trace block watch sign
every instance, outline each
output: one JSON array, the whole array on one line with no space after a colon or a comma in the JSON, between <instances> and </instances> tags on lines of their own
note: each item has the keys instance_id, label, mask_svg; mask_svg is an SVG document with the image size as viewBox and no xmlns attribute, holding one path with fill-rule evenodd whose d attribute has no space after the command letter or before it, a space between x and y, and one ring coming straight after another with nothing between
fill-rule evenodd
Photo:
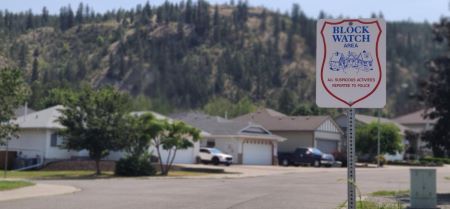
<instances>
[{"instance_id":1,"label":"block watch sign","mask_svg":"<svg viewBox=\"0 0 450 209\"><path fill-rule=\"evenodd\" d=\"M317 26L316 75L316 102L319 107L338 108L383 108L386 102L386 29L385 22L380 19L323 19L318 21Z\"/></svg>"}]
</instances>

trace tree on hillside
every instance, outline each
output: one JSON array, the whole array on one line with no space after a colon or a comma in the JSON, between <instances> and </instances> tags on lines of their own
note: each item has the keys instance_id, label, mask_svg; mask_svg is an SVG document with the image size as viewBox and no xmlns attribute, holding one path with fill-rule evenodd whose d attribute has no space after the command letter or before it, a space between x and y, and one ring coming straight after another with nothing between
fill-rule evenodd
<instances>
[{"instance_id":1,"label":"tree on hillside","mask_svg":"<svg viewBox=\"0 0 450 209\"><path fill-rule=\"evenodd\" d=\"M327 108L319 108L316 104L302 103L301 104L297 104L293 110L290 114L290 115L297 116L317 115L329 115L332 117L337 116L338 112L337 109Z\"/></svg>"},{"instance_id":2,"label":"tree on hillside","mask_svg":"<svg viewBox=\"0 0 450 209\"><path fill-rule=\"evenodd\" d=\"M440 56L428 62L427 65L430 73L427 79L420 82L421 92L419 98L424 101L426 106L429 110L426 115L427 118L433 119L437 119L437 122L432 130L423 134L423 140L427 141L432 149L435 156L438 157L446 157L450 156L450 99L449 94L450 96L450 18L445 18L438 24L434 25L434 31L437 41L442 44L447 44L446 51L441 54Z\"/></svg>"},{"instance_id":3,"label":"tree on hillside","mask_svg":"<svg viewBox=\"0 0 450 209\"><path fill-rule=\"evenodd\" d=\"M292 92L287 89L283 89L283 90L281 93L281 94L278 99L278 110L285 114L290 114L294 109L295 105L294 96Z\"/></svg>"},{"instance_id":4,"label":"tree on hillside","mask_svg":"<svg viewBox=\"0 0 450 209\"><path fill-rule=\"evenodd\" d=\"M234 103L231 101L225 98L221 97L216 97L212 99L204 106L203 111L208 114L211 115L223 117L232 118L245 114L252 112L257 109L256 108L256 107L248 97L245 97L240 100L236 103Z\"/></svg>"},{"instance_id":5,"label":"tree on hillside","mask_svg":"<svg viewBox=\"0 0 450 209\"><path fill-rule=\"evenodd\" d=\"M60 110L62 114L57 120L65 127L59 133L65 138L63 146L70 150L88 150L90 157L96 162L96 174L101 175L100 160L109 154L109 152L119 150L123 148L127 130L124 129L126 120L127 109L129 105L129 96L111 87L106 87L99 90L95 90L86 86L81 90L77 99L67 103L65 107Z\"/></svg>"},{"instance_id":6,"label":"tree on hillside","mask_svg":"<svg viewBox=\"0 0 450 209\"><path fill-rule=\"evenodd\" d=\"M4 139L9 140L14 134L17 130L17 125L10 122L11 120L15 118L14 109L25 102L25 100L29 93L29 89L24 80L20 71L16 69L5 68L0 70L0 144L2 144Z\"/></svg>"},{"instance_id":7,"label":"tree on hillside","mask_svg":"<svg viewBox=\"0 0 450 209\"><path fill-rule=\"evenodd\" d=\"M369 154L370 157L375 157L377 154L377 139L378 123L376 122L369 123L371 124L359 126L356 130L356 150L360 153L365 154ZM380 126L380 152L382 155L387 154L396 154L397 152L401 152L403 148L402 143L403 143L400 134L400 129L393 124L389 123L381 123Z\"/></svg>"}]
</instances>

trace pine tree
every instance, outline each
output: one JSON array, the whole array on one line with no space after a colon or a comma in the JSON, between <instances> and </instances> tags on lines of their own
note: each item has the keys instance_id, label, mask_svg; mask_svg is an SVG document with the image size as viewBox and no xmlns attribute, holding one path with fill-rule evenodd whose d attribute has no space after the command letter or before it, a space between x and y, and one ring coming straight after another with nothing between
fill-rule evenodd
<instances>
[{"instance_id":1,"label":"pine tree","mask_svg":"<svg viewBox=\"0 0 450 209\"><path fill-rule=\"evenodd\" d=\"M48 23L49 19L49 12L47 8L45 7L43 7L42 12L42 17L41 22L42 20L42 25L46 25Z\"/></svg>"},{"instance_id":2,"label":"pine tree","mask_svg":"<svg viewBox=\"0 0 450 209\"><path fill-rule=\"evenodd\" d=\"M84 6L82 2L80 2L77 10L75 18L75 22L78 24L82 24L84 20L83 21L84 17Z\"/></svg>"},{"instance_id":3,"label":"pine tree","mask_svg":"<svg viewBox=\"0 0 450 209\"><path fill-rule=\"evenodd\" d=\"M32 10L30 9L27 13L26 24L26 28L27 30L35 28L34 27L34 23Z\"/></svg>"},{"instance_id":4,"label":"pine tree","mask_svg":"<svg viewBox=\"0 0 450 209\"><path fill-rule=\"evenodd\" d=\"M38 80L39 78L38 61L37 57L34 57L32 68L31 82L34 82Z\"/></svg>"},{"instance_id":5,"label":"pine tree","mask_svg":"<svg viewBox=\"0 0 450 209\"><path fill-rule=\"evenodd\" d=\"M19 62L19 66L22 70L26 70L27 63L28 57L29 54L27 45L24 43L23 42L20 46L19 53L19 58L18 56Z\"/></svg>"},{"instance_id":6,"label":"pine tree","mask_svg":"<svg viewBox=\"0 0 450 209\"><path fill-rule=\"evenodd\" d=\"M213 39L215 43L216 43L220 42L221 30L221 23L220 18L219 9L218 5L216 5L214 10L213 19Z\"/></svg>"}]
</instances>

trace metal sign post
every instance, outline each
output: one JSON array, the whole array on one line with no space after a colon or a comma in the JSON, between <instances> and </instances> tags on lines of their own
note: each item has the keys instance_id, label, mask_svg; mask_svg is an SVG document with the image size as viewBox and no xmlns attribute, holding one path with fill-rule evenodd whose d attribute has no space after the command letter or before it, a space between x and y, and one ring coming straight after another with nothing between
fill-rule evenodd
<instances>
[{"instance_id":1,"label":"metal sign post","mask_svg":"<svg viewBox=\"0 0 450 209\"><path fill-rule=\"evenodd\" d=\"M356 180L355 165L355 110L354 108L350 108L347 115L348 119L347 134L347 167L348 189L348 209L355 209L356 207L356 191L355 184Z\"/></svg>"},{"instance_id":2,"label":"metal sign post","mask_svg":"<svg viewBox=\"0 0 450 209\"><path fill-rule=\"evenodd\" d=\"M4 172L3 177L5 178L7 177L8 163L8 157L9 145L9 141L10 140L6 139L6 146L5 157L4 168Z\"/></svg>"},{"instance_id":3,"label":"metal sign post","mask_svg":"<svg viewBox=\"0 0 450 209\"><path fill-rule=\"evenodd\" d=\"M377 167L380 167L380 124L381 126L380 122L380 118L381 116L380 114L381 110L379 108L378 113L377 130Z\"/></svg>"}]
</instances>

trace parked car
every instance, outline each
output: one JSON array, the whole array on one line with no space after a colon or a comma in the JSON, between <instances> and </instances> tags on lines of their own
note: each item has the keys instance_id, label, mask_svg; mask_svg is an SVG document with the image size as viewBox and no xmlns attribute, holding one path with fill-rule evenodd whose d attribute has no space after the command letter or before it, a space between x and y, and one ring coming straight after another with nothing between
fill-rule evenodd
<instances>
[{"instance_id":1,"label":"parked car","mask_svg":"<svg viewBox=\"0 0 450 209\"><path fill-rule=\"evenodd\" d=\"M335 161L334 157L330 154L322 153L319 149L315 148L308 147L306 148L298 148L292 153L288 153L282 152L278 153L279 164L285 166L293 165L297 166L302 165L308 165L317 167L324 166L330 167L341 163Z\"/></svg>"},{"instance_id":2,"label":"parked car","mask_svg":"<svg viewBox=\"0 0 450 209\"><path fill-rule=\"evenodd\" d=\"M224 164L227 166L231 165L233 160L232 156L224 153L218 149L216 148L200 148L200 150L199 154L197 158L197 162L201 162L206 164L211 163L215 165Z\"/></svg>"}]
</instances>

